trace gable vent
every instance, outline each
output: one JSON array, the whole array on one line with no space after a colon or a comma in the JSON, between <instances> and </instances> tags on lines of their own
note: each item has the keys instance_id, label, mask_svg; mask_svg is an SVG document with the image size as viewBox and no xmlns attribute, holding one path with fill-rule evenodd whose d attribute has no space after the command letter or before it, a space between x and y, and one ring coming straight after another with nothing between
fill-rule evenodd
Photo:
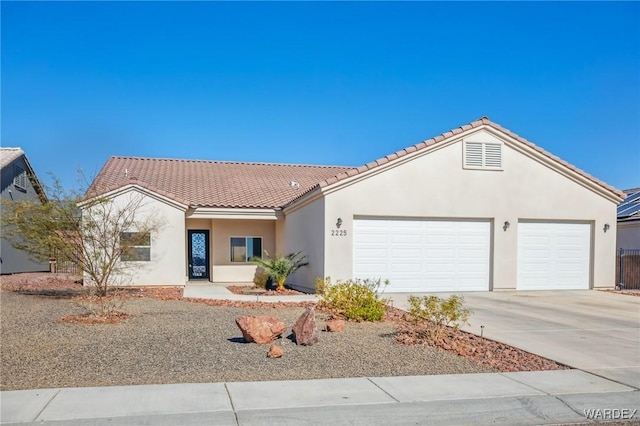
<instances>
[{"instance_id":1,"label":"gable vent","mask_svg":"<svg viewBox=\"0 0 640 426\"><path fill-rule=\"evenodd\" d=\"M13 180L14 187L23 191L27 191L27 175L26 170L21 167L14 165L14 182Z\"/></svg>"},{"instance_id":2,"label":"gable vent","mask_svg":"<svg viewBox=\"0 0 640 426\"><path fill-rule=\"evenodd\" d=\"M502 145L498 143L485 143L484 146L485 150L484 165L485 167L494 168L502 168Z\"/></svg>"},{"instance_id":3,"label":"gable vent","mask_svg":"<svg viewBox=\"0 0 640 426\"><path fill-rule=\"evenodd\" d=\"M464 167L474 169L502 169L502 143L478 142L464 142Z\"/></svg>"},{"instance_id":4,"label":"gable vent","mask_svg":"<svg viewBox=\"0 0 640 426\"><path fill-rule=\"evenodd\" d=\"M465 167L483 167L482 143L472 142L466 142L465 159Z\"/></svg>"}]
</instances>

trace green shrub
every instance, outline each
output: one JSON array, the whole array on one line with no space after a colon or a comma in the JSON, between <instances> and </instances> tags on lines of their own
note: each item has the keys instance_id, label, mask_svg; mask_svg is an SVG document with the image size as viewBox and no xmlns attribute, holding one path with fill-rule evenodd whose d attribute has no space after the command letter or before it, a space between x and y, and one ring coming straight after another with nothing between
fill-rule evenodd
<instances>
[{"instance_id":1,"label":"green shrub","mask_svg":"<svg viewBox=\"0 0 640 426\"><path fill-rule=\"evenodd\" d=\"M316 291L321 297L319 305L328 309L337 316L341 316L349 320L364 321L379 321L383 319L388 302L388 300L381 297L383 292L380 288L389 284L388 280L383 282L379 279L349 280L342 282L339 281L332 284L330 278L323 279L316 280Z\"/></svg>"},{"instance_id":2,"label":"green shrub","mask_svg":"<svg viewBox=\"0 0 640 426\"><path fill-rule=\"evenodd\" d=\"M278 255L274 257L269 257L268 251L264 250L265 256L264 258L256 257L252 257L249 261L263 269L267 275L273 278L277 283L277 291L283 291L286 279L292 274L300 268L309 265L308 256L301 251L295 253L291 253L286 256Z\"/></svg>"},{"instance_id":3,"label":"green shrub","mask_svg":"<svg viewBox=\"0 0 640 426\"><path fill-rule=\"evenodd\" d=\"M431 322L427 327L430 338L437 341L442 339L447 327L452 327L456 329L467 323L472 311L464 306L464 296L453 295L446 299L431 295L422 297L410 296L408 300L410 305L409 313L413 316L415 321L424 320Z\"/></svg>"}]
</instances>

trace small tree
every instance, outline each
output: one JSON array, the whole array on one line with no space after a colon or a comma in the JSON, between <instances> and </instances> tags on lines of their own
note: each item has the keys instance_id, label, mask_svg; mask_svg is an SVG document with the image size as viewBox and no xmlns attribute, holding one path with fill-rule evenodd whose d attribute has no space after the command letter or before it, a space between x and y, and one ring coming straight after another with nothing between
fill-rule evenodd
<instances>
[{"instance_id":1,"label":"small tree","mask_svg":"<svg viewBox=\"0 0 640 426\"><path fill-rule=\"evenodd\" d=\"M144 195L133 191L121 195L116 199L99 196L92 189L83 196L76 191L65 191L55 178L54 185L48 192L48 200L43 204L31 201L3 201L1 222L3 237L8 239L13 246L28 253L35 260L47 260L54 254L57 261L70 261L78 265L84 275L85 283L93 287L97 296L101 298L107 295L109 286L120 283L134 271L143 265L138 262L121 261L124 256L131 260L137 260L136 246L148 245L151 235L159 230L162 224L156 215L144 207Z\"/></svg>"},{"instance_id":2,"label":"small tree","mask_svg":"<svg viewBox=\"0 0 640 426\"><path fill-rule=\"evenodd\" d=\"M263 269L267 275L273 278L277 283L277 290L280 291L284 290L284 286L286 279L298 269L309 264L307 260L307 256L300 251L295 253L291 253L286 256L277 255L274 257L269 257L268 253L265 249L265 258L254 257L249 260Z\"/></svg>"}]
</instances>

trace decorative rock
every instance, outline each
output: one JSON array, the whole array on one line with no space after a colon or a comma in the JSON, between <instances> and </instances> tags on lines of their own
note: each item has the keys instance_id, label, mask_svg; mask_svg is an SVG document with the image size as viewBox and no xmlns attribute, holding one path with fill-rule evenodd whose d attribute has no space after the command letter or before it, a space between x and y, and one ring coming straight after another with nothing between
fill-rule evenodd
<instances>
[{"instance_id":1,"label":"decorative rock","mask_svg":"<svg viewBox=\"0 0 640 426\"><path fill-rule=\"evenodd\" d=\"M284 350L280 347L276 345L271 345L269 351L267 355L270 358L279 358L283 356L284 352Z\"/></svg>"},{"instance_id":2,"label":"decorative rock","mask_svg":"<svg viewBox=\"0 0 640 426\"><path fill-rule=\"evenodd\" d=\"M344 331L345 327L345 321L341 319L330 319L325 322L325 326L324 329L328 332L340 332Z\"/></svg>"},{"instance_id":3,"label":"decorative rock","mask_svg":"<svg viewBox=\"0 0 640 426\"><path fill-rule=\"evenodd\" d=\"M286 330L286 325L276 316L267 315L263 316L244 316L236 318L236 323L243 335L244 339L248 342L254 342L260 344L268 344L283 334Z\"/></svg>"},{"instance_id":4,"label":"decorative rock","mask_svg":"<svg viewBox=\"0 0 640 426\"><path fill-rule=\"evenodd\" d=\"M306 308L305 312L297 320L292 329L295 339L297 345L312 345L318 342L318 334L314 308L311 306Z\"/></svg>"}]
</instances>

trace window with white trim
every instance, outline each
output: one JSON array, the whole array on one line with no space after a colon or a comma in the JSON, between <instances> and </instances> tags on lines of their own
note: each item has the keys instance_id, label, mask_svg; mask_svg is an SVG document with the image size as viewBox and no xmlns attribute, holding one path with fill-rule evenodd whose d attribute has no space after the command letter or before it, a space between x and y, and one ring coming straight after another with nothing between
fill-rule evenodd
<instances>
[{"instance_id":1,"label":"window with white trim","mask_svg":"<svg viewBox=\"0 0 640 426\"><path fill-rule=\"evenodd\" d=\"M13 183L15 188L25 191L27 190L27 174L26 170L21 167L14 165L14 178Z\"/></svg>"},{"instance_id":2,"label":"window with white trim","mask_svg":"<svg viewBox=\"0 0 640 426\"><path fill-rule=\"evenodd\" d=\"M122 250L121 259L123 261L150 261L151 241L150 233L146 232L122 232L120 235L120 246Z\"/></svg>"},{"instance_id":3,"label":"window with white trim","mask_svg":"<svg viewBox=\"0 0 640 426\"><path fill-rule=\"evenodd\" d=\"M502 148L503 144L496 142L477 142L465 141L464 144L463 160L464 168L475 169L484 169L501 170L503 166L502 159Z\"/></svg>"},{"instance_id":4,"label":"window with white trim","mask_svg":"<svg viewBox=\"0 0 640 426\"><path fill-rule=\"evenodd\" d=\"M260 258L262 254L262 237L230 237L230 262L248 262L252 257L256 257Z\"/></svg>"}]
</instances>

